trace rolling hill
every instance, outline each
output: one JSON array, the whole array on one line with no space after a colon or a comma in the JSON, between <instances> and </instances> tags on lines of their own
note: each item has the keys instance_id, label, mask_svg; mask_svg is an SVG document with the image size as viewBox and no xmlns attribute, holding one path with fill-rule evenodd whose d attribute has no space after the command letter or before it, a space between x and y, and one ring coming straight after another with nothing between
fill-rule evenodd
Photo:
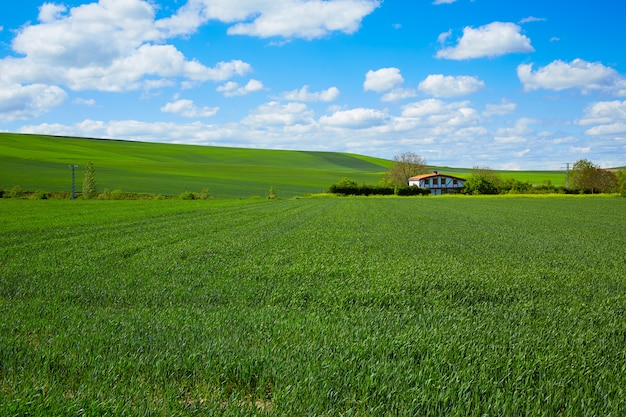
<instances>
[{"instance_id":1,"label":"rolling hill","mask_svg":"<svg viewBox=\"0 0 626 417\"><path fill-rule=\"evenodd\" d=\"M211 195L221 198L248 198L255 195L265 196L270 186L274 186L280 197L287 197L323 191L342 177L348 177L362 183L377 183L391 162L386 160L344 153L250 149L170 144L4 133L0 133L0 188L7 189L17 185L26 190L71 191L71 164L79 165L76 171L77 189L81 187L84 167L89 161L93 162L99 189L118 189L129 192L154 193L169 195L177 195L185 191L199 191L208 188Z\"/></svg>"},{"instance_id":2,"label":"rolling hill","mask_svg":"<svg viewBox=\"0 0 626 417\"><path fill-rule=\"evenodd\" d=\"M9 189L17 185L26 190L35 191L71 191L71 165L77 165L76 176L77 189L81 190L84 168L89 161L93 162L99 189L121 190L128 192L176 195L186 191L200 191L207 188L212 196L220 198L247 198L265 195L272 185L281 198L325 191L344 176L363 184L377 184L383 174L393 162L389 160L345 153L254 149L155 143L8 133L0 133L0 189ZM514 178L520 181L541 184L549 179L554 185L564 185L565 176L563 171L498 171L502 178ZM443 173L462 176L469 176L470 168L432 167Z\"/></svg>"}]
</instances>

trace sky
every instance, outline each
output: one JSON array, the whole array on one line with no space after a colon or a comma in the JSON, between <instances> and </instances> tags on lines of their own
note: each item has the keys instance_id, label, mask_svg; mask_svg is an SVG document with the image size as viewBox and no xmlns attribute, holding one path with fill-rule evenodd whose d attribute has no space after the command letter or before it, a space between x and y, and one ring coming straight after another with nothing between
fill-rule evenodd
<instances>
[{"instance_id":1,"label":"sky","mask_svg":"<svg viewBox=\"0 0 626 417\"><path fill-rule=\"evenodd\" d=\"M22 0L0 6L0 131L251 148L347 152L390 159L404 152L418 153L431 165L455 167L488 167L494 169L557 170L584 158L604 168L626 165L626 55L624 49L626 9L617 7L615 1L513 0L69 0L61 2Z\"/></svg>"}]
</instances>

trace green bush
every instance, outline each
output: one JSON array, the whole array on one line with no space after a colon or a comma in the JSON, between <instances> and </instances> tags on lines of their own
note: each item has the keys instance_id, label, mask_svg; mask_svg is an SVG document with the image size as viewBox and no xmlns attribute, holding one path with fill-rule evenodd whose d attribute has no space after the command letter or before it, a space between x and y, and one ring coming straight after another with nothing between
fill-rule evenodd
<instances>
[{"instance_id":1,"label":"green bush","mask_svg":"<svg viewBox=\"0 0 626 417\"><path fill-rule=\"evenodd\" d=\"M186 191L179 195L178 199L183 200L194 200L195 198L194 192Z\"/></svg>"},{"instance_id":2,"label":"green bush","mask_svg":"<svg viewBox=\"0 0 626 417\"><path fill-rule=\"evenodd\" d=\"M49 198L49 194L43 191L37 191L33 193L32 193L29 198L35 200L45 200Z\"/></svg>"},{"instance_id":3,"label":"green bush","mask_svg":"<svg viewBox=\"0 0 626 417\"><path fill-rule=\"evenodd\" d=\"M9 194L8 194L10 198L20 198L24 197L25 193L23 189L18 185L15 185L9 192Z\"/></svg>"},{"instance_id":4,"label":"green bush","mask_svg":"<svg viewBox=\"0 0 626 417\"><path fill-rule=\"evenodd\" d=\"M274 200L278 198L278 195L274 187L272 186L270 186L267 196L267 199L272 200Z\"/></svg>"}]
</instances>

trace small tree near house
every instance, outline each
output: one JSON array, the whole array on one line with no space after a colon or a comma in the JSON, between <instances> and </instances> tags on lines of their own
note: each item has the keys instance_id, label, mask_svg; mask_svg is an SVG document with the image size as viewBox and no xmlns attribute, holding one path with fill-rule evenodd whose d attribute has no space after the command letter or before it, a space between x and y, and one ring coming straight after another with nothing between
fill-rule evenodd
<instances>
[{"instance_id":1,"label":"small tree near house","mask_svg":"<svg viewBox=\"0 0 626 417\"><path fill-rule=\"evenodd\" d=\"M384 175L382 181L385 185L407 186L409 178L426 172L426 160L421 156L412 152L405 152L393 157L393 164Z\"/></svg>"}]
</instances>

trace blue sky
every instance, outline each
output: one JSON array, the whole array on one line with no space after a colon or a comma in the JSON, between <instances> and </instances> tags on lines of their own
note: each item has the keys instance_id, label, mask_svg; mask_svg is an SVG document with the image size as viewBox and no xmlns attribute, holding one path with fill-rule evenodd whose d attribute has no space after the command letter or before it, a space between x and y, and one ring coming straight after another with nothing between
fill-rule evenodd
<instances>
[{"instance_id":1,"label":"blue sky","mask_svg":"<svg viewBox=\"0 0 626 417\"><path fill-rule=\"evenodd\" d=\"M584 157L603 167L626 166L626 56L621 42L626 38L625 12L611 1L391 0L117 0L48 2L21 0L17 6L3 6L0 21L0 131L256 148L350 152L386 158L409 151L422 155L429 164L456 167L487 166L496 169L559 169Z\"/></svg>"}]
</instances>

